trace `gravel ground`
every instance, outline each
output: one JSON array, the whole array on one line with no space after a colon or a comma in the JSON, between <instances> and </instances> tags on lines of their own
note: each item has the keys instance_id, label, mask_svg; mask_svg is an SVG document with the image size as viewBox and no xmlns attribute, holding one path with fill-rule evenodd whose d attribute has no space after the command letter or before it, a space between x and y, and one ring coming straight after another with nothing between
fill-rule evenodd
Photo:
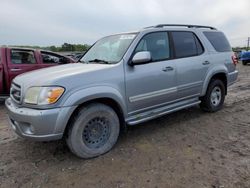
<instances>
[{"instance_id":1,"label":"gravel ground","mask_svg":"<svg viewBox=\"0 0 250 188\"><path fill-rule=\"evenodd\" d=\"M186 109L128 129L128 132L121 137L113 150L102 156L89 160L83 160L76 157L69 151L62 141L41 143L28 141L17 137L8 126L6 111L4 105L0 105L0 187L118 187L163 187L204 188L208 187L215 188L235 188L250 187L250 66L237 65L240 72L238 82L229 89L224 108L216 113L204 113L197 107Z\"/></svg>"}]
</instances>

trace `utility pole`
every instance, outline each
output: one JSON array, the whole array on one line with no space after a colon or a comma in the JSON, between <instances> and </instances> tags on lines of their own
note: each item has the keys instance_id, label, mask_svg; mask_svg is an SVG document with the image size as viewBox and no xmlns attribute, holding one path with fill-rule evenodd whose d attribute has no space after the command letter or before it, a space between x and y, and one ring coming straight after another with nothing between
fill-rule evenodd
<instances>
[{"instance_id":1,"label":"utility pole","mask_svg":"<svg viewBox=\"0 0 250 188\"><path fill-rule=\"evenodd\" d=\"M248 37L248 38L247 42L248 40L247 45L247 52L249 49L250 41L250 37Z\"/></svg>"}]
</instances>

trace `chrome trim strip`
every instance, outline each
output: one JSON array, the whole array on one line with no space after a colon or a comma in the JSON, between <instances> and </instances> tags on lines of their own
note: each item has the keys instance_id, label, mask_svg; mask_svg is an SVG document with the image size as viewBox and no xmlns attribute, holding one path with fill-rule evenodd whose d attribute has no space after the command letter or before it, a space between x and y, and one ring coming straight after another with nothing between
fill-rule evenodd
<instances>
[{"instance_id":1,"label":"chrome trim strip","mask_svg":"<svg viewBox=\"0 0 250 188\"><path fill-rule=\"evenodd\" d=\"M154 108L164 106L172 103L179 102L179 101L194 97L196 97L200 96L200 93L196 93L198 94L191 95L184 97L168 102L163 103L156 105L152 106L137 110L130 112L127 114L129 115L143 111L144 111Z\"/></svg>"},{"instance_id":2,"label":"chrome trim strip","mask_svg":"<svg viewBox=\"0 0 250 188\"><path fill-rule=\"evenodd\" d=\"M15 102L18 104L22 103L21 102L21 94L22 96L21 90L21 86L20 86L17 84L13 82L11 85L10 92L10 98ZM18 95L14 95L13 92L17 92L20 94Z\"/></svg>"},{"instance_id":3,"label":"chrome trim strip","mask_svg":"<svg viewBox=\"0 0 250 188\"><path fill-rule=\"evenodd\" d=\"M238 70L234 70L233 72L229 72L228 75L230 76L236 74L238 74Z\"/></svg>"},{"instance_id":4,"label":"chrome trim strip","mask_svg":"<svg viewBox=\"0 0 250 188\"><path fill-rule=\"evenodd\" d=\"M188 83L190 84L185 84L178 86L177 91L178 89L178 92L182 90L189 89L194 88L192 87L197 87L202 85L203 81L196 81L198 82Z\"/></svg>"},{"instance_id":5,"label":"chrome trim strip","mask_svg":"<svg viewBox=\"0 0 250 188\"><path fill-rule=\"evenodd\" d=\"M177 92L177 87L173 87L173 88L164 89L156 91L143 94L138 95L130 97L129 96L129 101L131 102L135 102L151 98L156 97L163 95L165 95Z\"/></svg>"},{"instance_id":6,"label":"chrome trim strip","mask_svg":"<svg viewBox=\"0 0 250 188\"><path fill-rule=\"evenodd\" d=\"M0 100L4 100L8 98L10 96L0 96Z\"/></svg>"}]
</instances>

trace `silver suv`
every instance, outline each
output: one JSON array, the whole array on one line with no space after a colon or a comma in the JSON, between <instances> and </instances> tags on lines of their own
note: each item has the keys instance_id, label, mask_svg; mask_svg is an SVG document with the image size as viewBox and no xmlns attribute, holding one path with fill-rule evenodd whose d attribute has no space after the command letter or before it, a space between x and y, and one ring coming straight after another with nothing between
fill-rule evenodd
<instances>
[{"instance_id":1,"label":"silver suv","mask_svg":"<svg viewBox=\"0 0 250 188\"><path fill-rule=\"evenodd\" d=\"M35 71L18 76L13 81L10 93L10 98L6 100L10 123L14 131L22 137L39 141L47 141L65 138L70 149L73 153L82 158L91 158L102 154L110 150L117 141L121 129L127 125L135 125L172 112L199 104L202 109L209 112L215 112L222 108L228 87L236 81L238 74L236 67L237 61L228 41L223 33L212 27L193 25L173 25L165 24L145 28L139 31L118 34L105 37L96 42L80 60L79 63L59 66Z\"/></svg>"}]
</instances>

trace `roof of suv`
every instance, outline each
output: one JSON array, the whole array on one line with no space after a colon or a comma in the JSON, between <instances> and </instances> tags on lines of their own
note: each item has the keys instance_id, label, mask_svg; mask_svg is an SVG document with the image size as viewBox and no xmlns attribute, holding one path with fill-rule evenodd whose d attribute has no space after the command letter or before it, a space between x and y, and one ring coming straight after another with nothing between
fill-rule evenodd
<instances>
[{"instance_id":1,"label":"roof of suv","mask_svg":"<svg viewBox=\"0 0 250 188\"><path fill-rule=\"evenodd\" d=\"M157 28L172 27L176 27L180 28L178 27L194 28L201 28L206 29L217 30L216 28L209 26L195 25L179 24L161 24L153 26L152 26L144 28L144 29L151 28Z\"/></svg>"},{"instance_id":2,"label":"roof of suv","mask_svg":"<svg viewBox=\"0 0 250 188\"><path fill-rule=\"evenodd\" d=\"M161 30L161 31L165 30L169 30L187 31L205 31L218 32L218 30L214 27L210 26L196 25L178 24L160 24L158 25L146 27L134 32L134 33L141 32L153 31L152 32ZM126 32L122 33L118 33L120 34L124 34L133 33L133 32Z\"/></svg>"},{"instance_id":3,"label":"roof of suv","mask_svg":"<svg viewBox=\"0 0 250 188\"><path fill-rule=\"evenodd\" d=\"M158 24L158 25L146 27L138 30L122 32L116 33L109 36L115 35L128 34L134 34L142 32L152 32L156 31L163 30L165 31L166 29L171 30L190 31L195 31L197 29L204 31L218 32L217 28L210 26L195 25L181 24Z\"/></svg>"},{"instance_id":4,"label":"roof of suv","mask_svg":"<svg viewBox=\"0 0 250 188\"><path fill-rule=\"evenodd\" d=\"M158 25L146 27L140 30L139 31L139 32L144 31L153 30L151 31L163 30L167 30L165 29L172 30L183 30L181 31L189 30L193 31L197 29L205 31L209 30L210 31L216 31L214 32L218 31L215 27L209 26L195 25L179 24L160 24Z\"/></svg>"}]
</instances>

